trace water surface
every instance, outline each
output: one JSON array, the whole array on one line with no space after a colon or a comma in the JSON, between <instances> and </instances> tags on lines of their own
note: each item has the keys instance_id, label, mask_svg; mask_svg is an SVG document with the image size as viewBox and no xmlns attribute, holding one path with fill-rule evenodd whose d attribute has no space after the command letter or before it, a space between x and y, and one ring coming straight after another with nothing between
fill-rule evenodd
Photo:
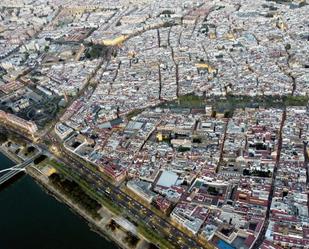
<instances>
[{"instance_id":1,"label":"water surface","mask_svg":"<svg viewBox=\"0 0 309 249\"><path fill-rule=\"evenodd\" d=\"M66 206L47 194L28 176L24 176L0 190L0 249L116 249L115 244L103 238L91 230L84 220L74 213ZM0 155L0 169L8 168L15 164L1 154Z\"/></svg>"}]
</instances>

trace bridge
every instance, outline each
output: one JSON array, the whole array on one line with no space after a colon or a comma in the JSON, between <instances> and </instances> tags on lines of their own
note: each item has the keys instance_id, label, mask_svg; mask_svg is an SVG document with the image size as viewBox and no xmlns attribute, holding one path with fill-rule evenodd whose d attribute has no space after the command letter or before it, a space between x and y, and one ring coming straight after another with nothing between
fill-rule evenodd
<instances>
[{"instance_id":1,"label":"bridge","mask_svg":"<svg viewBox=\"0 0 309 249\"><path fill-rule=\"evenodd\" d=\"M0 174L5 173L1 176L0 177L0 185L1 185L9 180L15 176L19 173L25 171L26 167L33 162L37 155L35 155L35 156L29 159L28 159L21 163L10 168L5 169L1 170L0 169Z\"/></svg>"}]
</instances>

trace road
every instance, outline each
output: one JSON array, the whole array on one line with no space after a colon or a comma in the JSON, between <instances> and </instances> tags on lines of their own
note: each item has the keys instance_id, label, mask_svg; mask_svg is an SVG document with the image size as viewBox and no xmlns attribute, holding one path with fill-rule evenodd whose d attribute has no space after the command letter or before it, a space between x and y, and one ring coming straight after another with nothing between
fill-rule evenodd
<instances>
[{"instance_id":1,"label":"road","mask_svg":"<svg viewBox=\"0 0 309 249\"><path fill-rule=\"evenodd\" d=\"M99 173L92 170L87 167L65 150L62 145L58 143L54 138L53 140L54 145L58 148L61 154L57 159L66 165L77 174L91 186L102 196L106 197L118 205L132 218L137 221L141 221L147 225L149 229L154 231L167 240L177 248L184 249L192 249L205 248L193 238L181 231L165 219L159 216L147 207L137 201L117 187L102 177ZM45 145L41 144L43 149L48 149Z\"/></svg>"},{"instance_id":2,"label":"road","mask_svg":"<svg viewBox=\"0 0 309 249\"><path fill-rule=\"evenodd\" d=\"M286 109L284 109L282 116L279 133L278 144L277 154L276 161L274 169L272 176L272 180L270 192L268 199L268 204L264 223L258 238L252 247L254 249L258 249L264 241L266 232L268 227L270 215L270 210L274 192L275 190L275 184L277 172L280 160L281 151L282 147L282 132L283 128L286 118Z\"/></svg>"}]
</instances>

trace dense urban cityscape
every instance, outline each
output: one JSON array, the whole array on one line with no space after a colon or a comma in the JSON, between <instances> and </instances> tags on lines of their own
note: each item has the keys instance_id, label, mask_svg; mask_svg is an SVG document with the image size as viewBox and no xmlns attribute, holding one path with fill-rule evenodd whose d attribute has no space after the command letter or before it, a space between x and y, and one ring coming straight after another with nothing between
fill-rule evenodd
<instances>
[{"instance_id":1,"label":"dense urban cityscape","mask_svg":"<svg viewBox=\"0 0 309 249\"><path fill-rule=\"evenodd\" d=\"M259 249L309 248L309 173L308 169L309 109L309 2L305 0L172 0L0 0L0 100L1 152L16 163L12 168L0 169L0 185L10 181L22 172L26 172L45 190L79 214L94 230L116 243L115 247L145 249L157 248L174 249L182 248Z\"/></svg>"}]
</instances>

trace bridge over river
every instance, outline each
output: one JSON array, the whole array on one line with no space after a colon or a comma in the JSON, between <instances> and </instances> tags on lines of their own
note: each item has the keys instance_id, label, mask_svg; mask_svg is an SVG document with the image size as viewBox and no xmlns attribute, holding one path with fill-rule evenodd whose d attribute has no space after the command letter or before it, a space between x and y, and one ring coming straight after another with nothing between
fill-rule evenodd
<instances>
[{"instance_id":1,"label":"bridge over river","mask_svg":"<svg viewBox=\"0 0 309 249\"><path fill-rule=\"evenodd\" d=\"M0 170L0 185L1 185L8 181L19 173L26 170L26 167L30 165L38 155L37 153L36 155L28 159L21 163L9 168Z\"/></svg>"}]
</instances>

